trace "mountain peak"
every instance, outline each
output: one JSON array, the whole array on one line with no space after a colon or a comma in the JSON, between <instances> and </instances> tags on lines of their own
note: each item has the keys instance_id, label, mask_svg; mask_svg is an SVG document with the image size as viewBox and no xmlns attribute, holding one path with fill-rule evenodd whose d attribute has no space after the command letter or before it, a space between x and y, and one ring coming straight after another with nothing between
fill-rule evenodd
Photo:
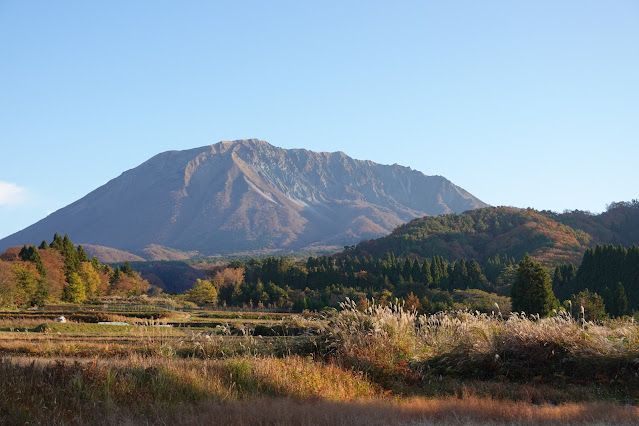
<instances>
[{"instance_id":1,"label":"mountain peak","mask_svg":"<svg viewBox=\"0 0 639 426\"><path fill-rule=\"evenodd\" d=\"M301 250L332 246L336 248L389 233L396 227L416 217L469 210L487 205L444 178L430 176L400 165L391 166L353 159L341 151L332 153L279 148L259 139L245 139L223 142L183 151L170 151L157 155L135 168L124 173L81 199L27 228L0 241L0 248L18 244L37 243L56 232L68 233L73 240L81 243L112 247L140 254L145 247L155 245L187 251L196 250L203 254L241 252L249 250Z\"/></svg>"},{"instance_id":2,"label":"mountain peak","mask_svg":"<svg viewBox=\"0 0 639 426\"><path fill-rule=\"evenodd\" d=\"M275 147L268 142L255 138L251 138L249 139L243 139L231 141L221 141L211 146L215 147L218 146L227 149L231 147L238 146L238 145L250 147Z\"/></svg>"}]
</instances>

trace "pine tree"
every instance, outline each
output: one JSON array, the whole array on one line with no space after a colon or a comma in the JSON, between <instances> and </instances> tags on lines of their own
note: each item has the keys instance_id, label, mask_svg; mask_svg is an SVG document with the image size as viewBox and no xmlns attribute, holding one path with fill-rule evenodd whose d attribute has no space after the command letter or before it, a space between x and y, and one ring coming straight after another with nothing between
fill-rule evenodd
<instances>
[{"instance_id":1,"label":"pine tree","mask_svg":"<svg viewBox=\"0 0 639 426\"><path fill-rule=\"evenodd\" d=\"M424 259L422 266L422 281L425 285L430 286L432 285L433 281L433 279L431 273L431 266L428 260Z\"/></svg>"},{"instance_id":2,"label":"pine tree","mask_svg":"<svg viewBox=\"0 0 639 426\"><path fill-rule=\"evenodd\" d=\"M554 273L552 282L552 286L554 291L557 291L563 283L564 280L562 275L560 266L556 266Z\"/></svg>"},{"instance_id":3,"label":"pine tree","mask_svg":"<svg viewBox=\"0 0 639 426\"><path fill-rule=\"evenodd\" d=\"M519 264L517 271L517 276L512 288L511 299L512 297L512 310L515 312L525 312L529 314L538 314L542 316L548 316L558 303L552 290L551 280L549 275L540 263L534 262L527 252L524 258Z\"/></svg>"},{"instance_id":4,"label":"pine tree","mask_svg":"<svg viewBox=\"0 0 639 426\"><path fill-rule=\"evenodd\" d=\"M74 245L70 240L66 233L62 241L62 247L60 251L63 255L65 259L65 270L68 282L69 276L73 273L77 273L80 262L77 252Z\"/></svg>"},{"instance_id":5,"label":"pine tree","mask_svg":"<svg viewBox=\"0 0 639 426\"><path fill-rule=\"evenodd\" d=\"M120 280L122 273L120 267L116 267L113 273L110 277L110 283L113 284Z\"/></svg>"},{"instance_id":6,"label":"pine tree","mask_svg":"<svg viewBox=\"0 0 639 426\"><path fill-rule=\"evenodd\" d=\"M409 258L407 257L403 265L401 272L401 278L402 276L405 281L408 281L410 276L412 275L412 264Z\"/></svg>"},{"instance_id":7,"label":"pine tree","mask_svg":"<svg viewBox=\"0 0 639 426\"><path fill-rule=\"evenodd\" d=\"M468 265L468 272L470 283L470 287L479 289L483 290L487 290L489 285L488 280L484 274L480 265L480 264L473 259L472 258Z\"/></svg>"},{"instance_id":8,"label":"pine tree","mask_svg":"<svg viewBox=\"0 0 639 426\"><path fill-rule=\"evenodd\" d=\"M29 261L29 251L27 245L23 245L23 246L18 255L21 260L25 261Z\"/></svg>"},{"instance_id":9,"label":"pine tree","mask_svg":"<svg viewBox=\"0 0 639 426\"><path fill-rule=\"evenodd\" d=\"M25 244L19 253L19 257L24 261L31 262L35 263L37 269L40 275L41 279L46 278L46 269L43 263L40 255L37 248L32 245L27 247Z\"/></svg>"},{"instance_id":10,"label":"pine tree","mask_svg":"<svg viewBox=\"0 0 639 426\"><path fill-rule=\"evenodd\" d=\"M626 315L628 306L628 302L624 287L622 283L618 282L613 296L614 316L621 316Z\"/></svg>"},{"instance_id":11,"label":"pine tree","mask_svg":"<svg viewBox=\"0 0 639 426\"><path fill-rule=\"evenodd\" d=\"M411 275L412 277L415 281L424 283L422 271L421 267L417 258L415 258L412 264L411 271Z\"/></svg>"},{"instance_id":12,"label":"pine tree","mask_svg":"<svg viewBox=\"0 0 639 426\"><path fill-rule=\"evenodd\" d=\"M79 262L88 262L89 260L88 256L82 246L83 245L78 245L77 249L77 253Z\"/></svg>"},{"instance_id":13,"label":"pine tree","mask_svg":"<svg viewBox=\"0 0 639 426\"><path fill-rule=\"evenodd\" d=\"M576 295L572 295L571 301L573 306L579 309L583 308L583 318L579 318L587 321L603 321L607 316L603 298L596 293L592 293L587 289L586 289Z\"/></svg>"},{"instance_id":14,"label":"pine tree","mask_svg":"<svg viewBox=\"0 0 639 426\"><path fill-rule=\"evenodd\" d=\"M31 301L33 305L41 305L45 303L49 297L50 292L49 291L49 287L48 283L45 278L41 278L37 280L37 286L35 292L32 297Z\"/></svg>"},{"instance_id":15,"label":"pine tree","mask_svg":"<svg viewBox=\"0 0 639 426\"><path fill-rule=\"evenodd\" d=\"M61 238L57 232L56 232L50 245L50 247L59 251L62 251L63 247L63 241L62 236Z\"/></svg>"},{"instance_id":16,"label":"pine tree","mask_svg":"<svg viewBox=\"0 0 639 426\"><path fill-rule=\"evenodd\" d=\"M91 266L92 265L96 272L100 272L102 267L97 257L95 256L90 259Z\"/></svg>"},{"instance_id":17,"label":"pine tree","mask_svg":"<svg viewBox=\"0 0 639 426\"><path fill-rule=\"evenodd\" d=\"M123 273L128 276L133 277L135 276L135 274L129 262L130 261L125 261L124 265L120 268L122 273Z\"/></svg>"}]
</instances>

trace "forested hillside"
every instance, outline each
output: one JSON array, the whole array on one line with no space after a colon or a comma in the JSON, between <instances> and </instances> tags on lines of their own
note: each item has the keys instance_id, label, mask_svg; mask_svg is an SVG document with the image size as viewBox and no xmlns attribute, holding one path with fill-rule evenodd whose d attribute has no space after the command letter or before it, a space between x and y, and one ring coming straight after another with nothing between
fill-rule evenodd
<instances>
[{"instance_id":1,"label":"forested hillside","mask_svg":"<svg viewBox=\"0 0 639 426\"><path fill-rule=\"evenodd\" d=\"M543 212L552 218L575 229L581 230L591 235L594 241L601 244L611 244L628 246L639 243L639 200L633 200L629 202L614 202L610 204L605 212L597 215L578 210L570 211L560 214L555 214L548 212Z\"/></svg>"},{"instance_id":2,"label":"forested hillside","mask_svg":"<svg viewBox=\"0 0 639 426\"><path fill-rule=\"evenodd\" d=\"M63 238L56 233L50 244L43 240L39 247L31 246L9 249L0 256L0 306L10 306L25 307L63 301L77 303L96 297L109 295L126 296L143 294L150 289L149 283L145 280L126 263L121 267L112 268L108 265L103 265L94 257L89 259L82 246L75 246L66 234Z\"/></svg>"},{"instance_id":3,"label":"forested hillside","mask_svg":"<svg viewBox=\"0 0 639 426\"><path fill-rule=\"evenodd\" d=\"M134 266L146 279L132 269L128 262L114 268L89 258L83 248L56 234L51 243L10 249L0 256L0 301L3 305L28 306L58 301L78 302L107 295L131 296L147 292L154 285L183 299L207 306L249 307L290 311L335 307L348 298L357 301L363 309L371 300L384 304L400 298L409 309L430 313L452 308L509 312L512 288L517 288L517 309L522 309L519 300L532 297L520 291L530 287L522 282L522 262L546 291L544 313L559 308L585 307L585 319L627 315L639 311L639 247L596 243L602 240L627 243L634 240L639 204L634 201L630 203L613 203L605 213L597 216L577 211L560 214L504 207L480 209L465 213L421 218L399 227L390 236L345 247L343 252L330 256L313 256L303 260L286 257L255 258L208 265L205 260L185 262L133 262Z\"/></svg>"},{"instance_id":4,"label":"forested hillside","mask_svg":"<svg viewBox=\"0 0 639 426\"><path fill-rule=\"evenodd\" d=\"M612 203L606 212L596 215L587 212L575 211L559 214L547 211L506 207L489 207L458 214L452 214L419 218L397 228L388 236L374 240L365 241L357 245L354 252L360 256L381 256L388 251L400 256L415 255L426 258L441 256L448 259L475 258L481 263L498 254L521 260L526 252L534 259L547 266L552 266L564 262L579 264L585 251L597 244L620 244L628 246L639 242L639 203L634 200L630 202Z\"/></svg>"},{"instance_id":5,"label":"forested hillside","mask_svg":"<svg viewBox=\"0 0 639 426\"><path fill-rule=\"evenodd\" d=\"M527 253L546 264L550 264L568 261L578 263L583 253L592 243L592 237L582 230L576 230L532 209L520 209L509 207L489 207L458 214L428 216L414 220L395 229L389 236L360 243L355 248L356 254L365 256L369 255L380 256L387 252L392 252L399 256L415 255L427 258L439 255L452 260L466 258L474 258L480 261L484 261L496 255L503 255L520 259Z\"/></svg>"}]
</instances>

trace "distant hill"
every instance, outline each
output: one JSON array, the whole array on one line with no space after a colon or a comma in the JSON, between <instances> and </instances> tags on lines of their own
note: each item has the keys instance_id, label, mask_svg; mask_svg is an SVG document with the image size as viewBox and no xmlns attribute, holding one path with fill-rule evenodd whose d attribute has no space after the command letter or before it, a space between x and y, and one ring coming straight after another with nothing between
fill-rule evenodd
<instances>
[{"instance_id":1,"label":"distant hill","mask_svg":"<svg viewBox=\"0 0 639 426\"><path fill-rule=\"evenodd\" d=\"M89 257L96 257L103 263L122 263L128 261L144 261L145 259L132 253L108 247L88 244L84 244L83 248Z\"/></svg>"},{"instance_id":2,"label":"distant hill","mask_svg":"<svg viewBox=\"0 0 639 426\"><path fill-rule=\"evenodd\" d=\"M151 244L140 251L145 259L155 261L173 261L184 260L192 258L198 255L198 251L192 251L186 252L161 246L155 244Z\"/></svg>"},{"instance_id":3,"label":"distant hill","mask_svg":"<svg viewBox=\"0 0 639 426\"><path fill-rule=\"evenodd\" d=\"M629 203L613 203L606 212L596 215L586 212L576 211L559 214L551 212L509 207L488 207L463 213L419 218L397 228L388 236L359 243L352 254L380 256L387 252L392 252L397 256L417 255L428 258L439 255L451 260L466 258L484 261L498 254L521 259L526 252L542 263L549 265L565 262L580 263L585 251L596 244L608 243L629 245L639 242L639 203L634 201Z\"/></svg>"},{"instance_id":4,"label":"distant hill","mask_svg":"<svg viewBox=\"0 0 639 426\"><path fill-rule=\"evenodd\" d=\"M550 217L575 229L582 230L591 235L596 242L628 246L639 243L639 200L633 200L629 202L614 202L609 205L607 210L601 214L595 215L591 213L577 210L571 211L556 215L551 213L545 212Z\"/></svg>"},{"instance_id":5,"label":"distant hill","mask_svg":"<svg viewBox=\"0 0 639 426\"><path fill-rule=\"evenodd\" d=\"M406 167L355 160L341 152L321 153L300 149L281 149L262 141L251 139L217 144L189 150L165 152L124 173L81 199L53 213L44 219L0 241L0 251L14 245L37 244L57 231L84 245L111 247L145 258L172 259L183 255L176 252L197 252L208 255L264 250L286 252L340 247L387 234L399 225L417 217L467 211L487 205L441 176L429 176Z\"/></svg>"}]
</instances>

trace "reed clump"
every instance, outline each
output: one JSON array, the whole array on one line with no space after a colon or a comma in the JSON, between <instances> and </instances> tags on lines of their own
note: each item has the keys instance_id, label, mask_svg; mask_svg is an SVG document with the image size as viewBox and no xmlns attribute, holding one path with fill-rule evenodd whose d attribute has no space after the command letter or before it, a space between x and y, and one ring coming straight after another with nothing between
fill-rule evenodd
<instances>
[{"instance_id":1,"label":"reed clump","mask_svg":"<svg viewBox=\"0 0 639 426\"><path fill-rule=\"evenodd\" d=\"M639 383L639 326L630 319L600 323L577 321L564 310L547 319L515 312L505 318L499 313L488 314L468 311L441 312L433 315L419 315L405 310L399 303L383 306L371 304L362 313L350 299L342 305L342 310L334 314L324 335L323 347L326 353L360 369L385 384L403 377L409 382L414 381L416 373L423 379L441 375L476 379L543 380L595 380L618 384Z\"/></svg>"}]
</instances>

